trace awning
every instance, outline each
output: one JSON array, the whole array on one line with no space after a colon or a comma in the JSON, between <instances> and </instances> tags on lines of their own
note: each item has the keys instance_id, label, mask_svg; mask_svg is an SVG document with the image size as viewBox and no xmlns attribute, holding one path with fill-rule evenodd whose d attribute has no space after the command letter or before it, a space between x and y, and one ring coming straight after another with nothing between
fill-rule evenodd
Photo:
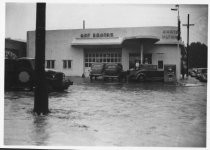
<instances>
[{"instance_id":1,"label":"awning","mask_svg":"<svg viewBox=\"0 0 210 150\"><path fill-rule=\"evenodd\" d=\"M123 42L132 41L136 41L149 42L154 43L160 40L159 38L155 36L145 35L138 35L140 36L136 36L126 37L124 38Z\"/></svg>"},{"instance_id":2,"label":"awning","mask_svg":"<svg viewBox=\"0 0 210 150\"><path fill-rule=\"evenodd\" d=\"M160 39L154 36L132 36L130 37L126 37L122 38L120 37L104 38L77 38L73 39L72 43L70 44L73 46L91 46L108 45L116 45L120 46L121 45L125 42L134 41L141 42L141 41L145 42L149 42L154 43L160 40Z\"/></svg>"}]
</instances>

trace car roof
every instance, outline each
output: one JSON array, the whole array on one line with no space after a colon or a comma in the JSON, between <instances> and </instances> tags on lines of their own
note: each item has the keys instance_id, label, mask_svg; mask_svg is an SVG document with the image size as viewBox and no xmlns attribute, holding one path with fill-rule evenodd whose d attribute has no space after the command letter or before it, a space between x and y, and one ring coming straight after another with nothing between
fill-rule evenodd
<instances>
[{"instance_id":1,"label":"car roof","mask_svg":"<svg viewBox=\"0 0 210 150\"><path fill-rule=\"evenodd\" d=\"M105 63L95 62L97 63L92 63L92 65L104 64Z\"/></svg>"},{"instance_id":2,"label":"car roof","mask_svg":"<svg viewBox=\"0 0 210 150\"><path fill-rule=\"evenodd\" d=\"M204 69L208 69L206 68L195 68L200 70Z\"/></svg>"},{"instance_id":3,"label":"car roof","mask_svg":"<svg viewBox=\"0 0 210 150\"><path fill-rule=\"evenodd\" d=\"M22 60L26 59L29 60L34 60L35 58L26 57L22 57L17 59Z\"/></svg>"},{"instance_id":4,"label":"car roof","mask_svg":"<svg viewBox=\"0 0 210 150\"><path fill-rule=\"evenodd\" d=\"M106 63L106 65L122 65L119 63Z\"/></svg>"}]
</instances>

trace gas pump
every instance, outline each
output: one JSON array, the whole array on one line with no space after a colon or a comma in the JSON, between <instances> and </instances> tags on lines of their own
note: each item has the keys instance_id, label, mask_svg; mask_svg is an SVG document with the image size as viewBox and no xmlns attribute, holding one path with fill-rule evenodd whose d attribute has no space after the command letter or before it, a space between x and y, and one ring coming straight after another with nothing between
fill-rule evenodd
<instances>
[{"instance_id":1,"label":"gas pump","mask_svg":"<svg viewBox=\"0 0 210 150\"><path fill-rule=\"evenodd\" d=\"M176 65L164 65L164 82L176 82L177 78L176 80Z\"/></svg>"}]
</instances>

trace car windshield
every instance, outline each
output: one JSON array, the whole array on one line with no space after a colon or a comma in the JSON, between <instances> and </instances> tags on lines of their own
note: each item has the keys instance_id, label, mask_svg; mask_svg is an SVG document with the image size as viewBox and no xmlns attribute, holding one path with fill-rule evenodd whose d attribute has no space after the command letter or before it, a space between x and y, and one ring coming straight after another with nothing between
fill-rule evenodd
<instances>
[{"instance_id":1,"label":"car windshield","mask_svg":"<svg viewBox=\"0 0 210 150\"><path fill-rule=\"evenodd\" d=\"M103 65L99 64L95 64L91 67L94 69L100 69L104 66Z\"/></svg>"},{"instance_id":2,"label":"car windshield","mask_svg":"<svg viewBox=\"0 0 210 150\"><path fill-rule=\"evenodd\" d=\"M109 65L105 68L110 69L115 69L116 67L116 65Z\"/></svg>"}]
</instances>

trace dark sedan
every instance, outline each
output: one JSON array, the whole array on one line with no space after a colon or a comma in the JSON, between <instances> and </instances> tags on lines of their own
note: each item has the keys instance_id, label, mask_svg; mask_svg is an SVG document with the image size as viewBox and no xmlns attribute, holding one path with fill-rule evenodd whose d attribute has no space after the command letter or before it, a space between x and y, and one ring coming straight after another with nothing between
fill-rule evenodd
<instances>
[{"instance_id":1,"label":"dark sedan","mask_svg":"<svg viewBox=\"0 0 210 150\"><path fill-rule=\"evenodd\" d=\"M33 58L27 58L23 57L25 58L13 59L5 59L5 89L27 89L32 90L35 85L36 80L35 71L35 59ZM49 69L46 69L45 72L46 80L49 91L54 90L59 91L67 89L69 86L73 84L74 83L67 79L66 80L65 74L61 72Z\"/></svg>"}]
</instances>

